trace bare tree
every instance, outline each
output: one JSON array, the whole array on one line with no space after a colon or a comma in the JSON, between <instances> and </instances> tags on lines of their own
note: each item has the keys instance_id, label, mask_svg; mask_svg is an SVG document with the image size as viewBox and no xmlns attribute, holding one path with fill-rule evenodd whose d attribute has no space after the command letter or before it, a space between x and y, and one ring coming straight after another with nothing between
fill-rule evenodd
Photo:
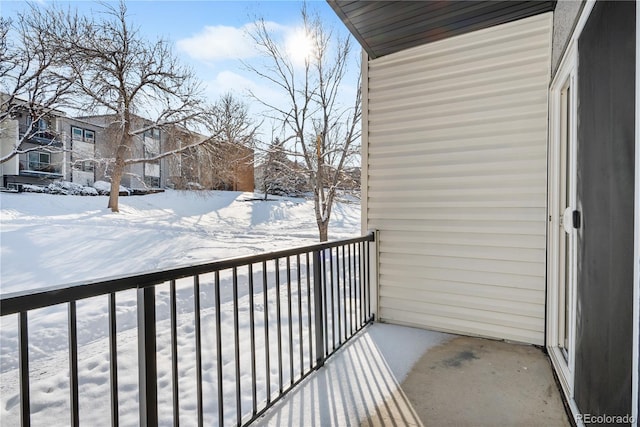
<instances>
[{"instance_id":1,"label":"bare tree","mask_svg":"<svg viewBox=\"0 0 640 427\"><path fill-rule=\"evenodd\" d=\"M118 212L118 198L120 183L128 165L153 162L210 141L208 138L167 151L155 152L147 156L135 157L133 149L135 139L148 131L168 129L174 126L190 127L203 122L206 115L200 85L192 70L180 64L167 41L160 39L152 42L143 38L136 27L129 21L125 2L121 1L117 7L105 3L103 13L87 17L72 11L52 8L41 13L57 21L59 25L45 30L42 35L48 45L57 51L67 52L71 55L65 63L71 77L69 81L80 96L82 109L100 114L111 119L106 125L114 131L114 150L108 161L110 167L111 189L108 207L114 212ZM139 120L139 115L144 115L149 120Z\"/></svg>"},{"instance_id":2,"label":"bare tree","mask_svg":"<svg viewBox=\"0 0 640 427\"><path fill-rule=\"evenodd\" d=\"M216 102L211 110L211 114L207 119L209 129L223 141L243 145L251 148L255 143L256 134L260 124L255 124L249 113L248 106L243 102L235 97L230 93L226 93Z\"/></svg>"},{"instance_id":3,"label":"bare tree","mask_svg":"<svg viewBox=\"0 0 640 427\"><path fill-rule=\"evenodd\" d=\"M271 118L280 124L287 155L301 158L314 194L315 215L321 241L328 240L328 226L339 180L343 170L349 163L350 158L358 152L357 142L360 137L361 100L360 83L351 105L341 105L340 100L349 59L352 52L351 38L342 38L336 35L322 23L318 15L310 16L304 5L301 11L303 26L303 37L307 37L313 48L301 66L296 64L269 25L263 19L258 21L251 35L257 46L264 56L266 63L260 66L245 65L252 71L278 88L287 101L284 107L273 100L254 97L271 112Z\"/></svg>"},{"instance_id":4,"label":"bare tree","mask_svg":"<svg viewBox=\"0 0 640 427\"><path fill-rule=\"evenodd\" d=\"M39 14L33 6L28 12L19 14L14 21L0 16L0 132L8 134L12 122L22 115L23 119L20 123L17 137L13 138L9 147L3 145L0 157L0 163L4 163L21 154L36 150L54 152L62 151L61 140L53 127L45 129L43 125L49 121L53 111L67 104L71 86L70 81L61 74L61 67L64 62L65 53L48 45L41 35L42 30L56 25L55 17ZM27 146L23 143L47 132L46 143L35 146Z\"/></svg>"},{"instance_id":5,"label":"bare tree","mask_svg":"<svg viewBox=\"0 0 640 427\"><path fill-rule=\"evenodd\" d=\"M197 154L202 164L206 165L210 170L215 172L222 182L232 182L237 178L239 170L254 165L253 150L255 146L257 132L260 124L256 124L250 116L248 106L230 93L225 93L212 107L207 117L207 129L215 136L214 143L198 147Z\"/></svg>"}]
</instances>

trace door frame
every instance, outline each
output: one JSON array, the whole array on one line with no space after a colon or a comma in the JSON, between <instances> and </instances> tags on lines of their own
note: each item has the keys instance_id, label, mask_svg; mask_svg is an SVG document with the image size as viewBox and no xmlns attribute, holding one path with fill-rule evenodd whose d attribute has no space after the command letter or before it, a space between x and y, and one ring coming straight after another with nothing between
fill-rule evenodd
<instances>
[{"instance_id":1,"label":"door frame","mask_svg":"<svg viewBox=\"0 0 640 427\"><path fill-rule=\"evenodd\" d=\"M640 412L640 214L640 159L640 2L636 0L636 30L635 34L636 48L636 89L635 164L635 197L634 204L636 213L634 219L634 272L633 325L632 388L632 426L639 426L638 419ZM563 63L572 56L577 66L577 42L597 0L586 0L569 40L568 46L564 53L559 68L549 87L553 88ZM559 371L556 365L557 359L557 352L551 351L549 344L549 335L555 325L553 323L554 319L551 315L553 291L551 284L552 273L557 273L551 254L553 248L551 244L551 227L548 227L547 242L548 247L547 256L547 281L548 285L547 300L547 346L554 370ZM553 106L551 88L549 95L549 137L548 214L552 214L552 199L557 198L555 193L552 172L553 167L552 158L552 148L555 114L558 108ZM574 399L573 391L569 394L563 385L566 399L575 421L578 426L585 425L579 416L579 410Z\"/></svg>"},{"instance_id":2,"label":"door frame","mask_svg":"<svg viewBox=\"0 0 640 427\"><path fill-rule=\"evenodd\" d=\"M550 358L560 380L564 392L568 399L573 400L574 394L576 315L576 262L577 258L576 241L576 230L567 235L566 244L570 244L569 259L565 259L565 267L561 263L565 253L560 247L560 238L565 232L561 227L560 219L562 215L559 199L561 192L560 188L563 172L570 176L569 186L565 191L569 192L569 205L576 209L576 197L577 111L577 44L572 40L550 85L549 98L548 216L547 229L547 281L548 285L547 300L547 347ZM569 316L564 321L569 323L568 354L564 355L563 350L558 346L560 321L559 311L562 301L559 295L559 276L567 267L569 283L564 284L570 287ZM565 173L561 163L562 137L561 132L563 128L561 94L568 85L572 89L568 92L570 97L569 110L569 135L566 166L568 169Z\"/></svg>"}]
</instances>

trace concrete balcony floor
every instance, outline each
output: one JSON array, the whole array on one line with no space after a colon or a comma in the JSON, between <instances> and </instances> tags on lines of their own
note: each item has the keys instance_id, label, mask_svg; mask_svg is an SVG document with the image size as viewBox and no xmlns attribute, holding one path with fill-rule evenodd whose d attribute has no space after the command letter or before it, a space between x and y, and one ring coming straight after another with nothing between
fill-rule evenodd
<instances>
[{"instance_id":1,"label":"concrete balcony floor","mask_svg":"<svg viewBox=\"0 0 640 427\"><path fill-rule=\"evenodd\" d=\"M254 424L258 425L291 426L452 426L570 426L549 361L545 354L538 347L453 335L383 324L374 324L358 335L328 360L325 366L312 375Z\"/></svg>"}]
</instances>

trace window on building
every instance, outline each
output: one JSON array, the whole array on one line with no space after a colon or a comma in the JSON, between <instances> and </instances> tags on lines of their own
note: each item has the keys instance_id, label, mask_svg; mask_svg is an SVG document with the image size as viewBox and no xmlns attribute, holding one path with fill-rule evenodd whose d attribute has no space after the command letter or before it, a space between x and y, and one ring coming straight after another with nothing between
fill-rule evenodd
<instances>
[{"instance_id":1,"label":"window on building","mask_svg":"<svg viewBox=\"0 0 640 427\"><path fill-rule=\"evenodd\" d=\"M149 129L144 132L144 138L147 139L154 139L159 140L160 138L160 129L154 128L156 129Z\"/></svg>"},{"instance_id":2,"label":"window on building","mask_svg":"<svg viewBox=\"0 0 640 427\"><path fill-rule=\"evenodd\" d=\"M147 187L155 188L159 188L160 186L160 177L146 176L144 178L144 182Z\"/></svg>"},{"instance_id":3,"label":"window on building","mask_svg":"<svg viewBox=\"0 0 640 427\"><path fill-rule=\"evenodd\" d=\"M88 142L93 143L95 139L95 132L92 130L85 129L77 127L72 127L72 139L74 140Z\"/></svg>"},{"instance_id":4,"label":"window on building","mask_svg":"<svg viewBox=\"0 0 640 427\"><path fill-rule=\"evenodd\" d=\"M31 125L32 123L32 129L35 130L47 130L49 127L49 121L43 118L40 118L35 120L31 119L29 121Z\"/></svg>"},{"instance_id":5,"label":"window on building","mask_svg":"<svg viewBox=\"0 0 640 427\"><path fill-rule=\"evenodd\" d=\"M75 140L83 140L83 129L76 127L72 127L72 138Z\"/></svg>"},{"instance_id":6,"label":"window on building","mask_svg":"<svg viewBox=\"0 0 640 427\"><path fill-rule=\"evenodd\" d=\"M160 163L158 162L150 162L144 164L144 172L145 176L159 177L160 175Z\"/></svg>"},{"instance_id":7,"label":"window on building","mask_svg":"<svg viewBox=\"0 0 640 427\"><path fill-rule=\"evenodd\" d=\"M91 161L86 161L84 162L83 163L83 168L82 170L86 172L93 172L94 170L94 163Z\"/></svg>"},{"instance_id":8,"label":"window on building","mask_svg":"<svg viewBox=\"0 0 640 427\"><path fill-rule=\"evenodd\" d=\"M50 171L51 169L50 157L50 153L44 152L28 152L28 169L34 171Z\"/></svg>"},{"instance_id":9,"label":"window on building","mask_svg":"<svg viewBox=\"0 0 640 427\"><path fill-rule=\"evenodd\" d=\"M80 162L75 162L73 166L75 168L74 169L85 172L93 172L94 170L94 165L92 161L81 161L83 162L78 161Z\"/></svg>"},{"instance_id":10,"label":"window on building","mask_svg":"<svg viewBox=\"0 0 640 427\"><path fill-rule=\"evenodd\" d=\"M147 140L145 140L143 144L144 145L144 149L145 157L149 158L157 155L160 154L160 144L159 140L151 139Z\"/></svg>"}]
</instances>

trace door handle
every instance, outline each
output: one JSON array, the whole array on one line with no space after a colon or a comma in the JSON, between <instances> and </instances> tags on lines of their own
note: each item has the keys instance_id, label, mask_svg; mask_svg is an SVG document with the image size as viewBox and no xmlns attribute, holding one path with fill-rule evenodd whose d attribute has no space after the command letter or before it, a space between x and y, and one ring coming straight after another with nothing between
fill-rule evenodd
<instances>
[{"instance_id":1,"label":"door handle","mask_svg":"<svg viewBox=\"0 0 640 427\"><path fill-rule=\"evenodd\" d=\"M575 209L572 213L572 222L573 228L578 229L581 227L581 215L580 211L576 210Z\"/></svg>"},{"instance_id":2,"label":"door handle","mask_svg":"<svg viewBox=\"0 0 640 427\"><path fill-rule=\"evenodd\" d=\"M571 207L567 207L564 212L561 218L561 224L565 232L569 234L575 229L579 229L581 226L581 214L579 210L575 210Z\"/></svg>"}]
</instances>

